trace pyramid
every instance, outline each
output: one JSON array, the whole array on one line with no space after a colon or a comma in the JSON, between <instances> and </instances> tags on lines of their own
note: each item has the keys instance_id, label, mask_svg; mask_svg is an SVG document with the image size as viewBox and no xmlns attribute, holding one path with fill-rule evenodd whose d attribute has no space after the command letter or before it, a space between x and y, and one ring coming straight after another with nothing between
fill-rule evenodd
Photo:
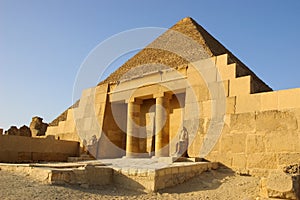
<instances>
[{"instance_id":1,"label":"pyramid","mask_svg":"<svg viewBox=\"0 0 300 200\"><path fill-rule=\"evenodd\" d=\"M181 33L195 41L201 45L205 51L205 54L211 57L218 56L224 54L228 54L229 58L228 63L237 63L237 67L236 76L239 77L244 76L251 75L254 81L253 82L259 86L254 87L253 93L260 92L271 91L272 89L260 79L244 64L236 57L226 48L193 19L188 17L181 20L174 25L169 30L175 31ZM104 81L98 84L104 83L108 83L118 81L121 77L124 74L128 71L144 64L152 63L165 65L169 67L175 68L181 65L188 64L188 61L177 55L173 53L159 49L154 49L150 47L154 45L152 44L161 43L168 36L164 37L167 33L164 33L155 40L149 45L134 56L125 63L118 69L107 77Z\"/></svg>"},{"instance_id":2,"label":"pyramid","mask_svg":"<svg viewBox=\"0 0 300 200\"><path fill-rule=\"evenodd\" d=\"M196 21L190 17L186 17L178 22L155 40L147 46L126 62L115 71L109 75L106 79L98 84L99 85L107 83L114 83L120 80L123 75L130 70L139 67L143 65L152 64L161 64L173 68L183 65L187 64L190 62L176 54L175 54L165 50L154 48L151 46L157 46L156 44L162 43L167 39L168 35L167 36L168 31L174 31L182 34L190 38L194 41L201 45L204 51L204 54L213 57L225 54L229 55L228 56L228 63L236 63L236 77L241 77L251 75L251 93L257 93L261 92L272 91L272 89L258 77L242 62L235 56L200 25ZM50 126L56 126L61 121L66 120L67 114L67 110L71 108L77 107L79 102L77 102L66 110L50 123ZM143 72L150 71L152 70L148 68Z\"/></svg>"},{"instance_id":3,"label":"pyramid","mask_svg":"<svg viewBox=\"0 0 300 200\"><path fill-rule=\"evenodd\" d=\"M173 158L191 158L195 161L204 158L209 161L218 162L242 174L264 176L292 163L298 163L300 156L300 103L300 88L274 91L260 79L244 64L202 27L190 18L184 18L169 29L121 66L96 86L83 91L80 100L53 121L48 128L46 134L53 135L58 139L76 141L80 142L94 158L120 158L124 156L128 158L148 158L152 157L173 162ZM170 177L167 173L162 179ZM166 184L162 182L162 189ZM192 48L195 43L197 48Z\"/></svg>"}]
</instances>

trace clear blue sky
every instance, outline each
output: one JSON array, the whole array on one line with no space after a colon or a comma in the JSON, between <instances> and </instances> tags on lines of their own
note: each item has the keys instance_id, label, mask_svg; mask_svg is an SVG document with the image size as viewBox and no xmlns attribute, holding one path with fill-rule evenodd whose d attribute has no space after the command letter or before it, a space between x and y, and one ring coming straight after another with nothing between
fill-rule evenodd
<instances>
[{"instance_id":1,"label":"clear blue sky","mask_svg":"<svg viewBox=\"0 0 300 200\"><path fill-rule=\"evenodd\" d=\"M50 122L63 111L72 104L72 91L77 72L84 59L93 48L102 41L115 34L130 29L142 27L159 27L168 28L184 17L190 16L205 28L239 58L261 78L275 90L300 87L300 54L300 1L295 0L283 1L270 0L228 1L169 1L154 0L148 1L133 0L123 1L110 0L104 1L80 0L0 0L0 126L6 129L11 125L18 125L29 124L32 116L37 115L43 117L45 122Z\"/></svg>"}]
</instances>

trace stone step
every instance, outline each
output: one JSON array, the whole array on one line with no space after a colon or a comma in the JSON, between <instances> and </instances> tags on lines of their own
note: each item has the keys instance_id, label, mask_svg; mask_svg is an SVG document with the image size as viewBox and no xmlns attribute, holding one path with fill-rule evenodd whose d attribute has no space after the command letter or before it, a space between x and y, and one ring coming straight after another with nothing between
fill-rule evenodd
<instances>
[{"instance_id":1,"label":"stone step","mask_svg":"<svg viewBox=\"0 0 300 200\"><path fill-rule=\"evenodd\" d=\"M94 158L89 155L85 154L82 154L84 155L80 155L79 157L68 157L68 162L77 162L81 161L96 160Z\"/></svg>"}]
</instances>

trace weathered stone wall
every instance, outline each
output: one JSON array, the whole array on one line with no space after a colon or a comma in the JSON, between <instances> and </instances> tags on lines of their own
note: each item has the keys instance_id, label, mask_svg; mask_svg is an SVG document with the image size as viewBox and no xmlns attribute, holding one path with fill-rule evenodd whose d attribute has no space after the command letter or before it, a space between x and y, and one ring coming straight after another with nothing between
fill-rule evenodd
<instances>
[{"instance_id":1,"label":"weathered stone wall","mask_svg":"<svg viewBox=\"0 0 300 200\"><path fill-rule=\"evenodd\" d=\"M298 124L300 117L300 89L295 89L258 93L252 93L258 91L251 75L237 77L237 67L235 63L228 64L227 54L215 57L202 62L212 63L215 68L210 68L208 72L203 71L200 75L192 64L178 70L182 73L191 87L183 91L184 101L184 106L178 106L178 102L171 100L170 107L169 142L175 137L182 123L187 126L190 136L190 144L187 155L198 158L212 118L224 107L224 125L221 130L221 134L215 133L216 144L205 158L212 161L220 162L243 173L257 174L264 175L271 169L277 169L284 165L292 164L300 160L300 132ZM123 137L127 119L127 104L123 102L118 105L116 117L121 119L121 124L116 123L112 116L112 111L108 92L112 92L116 84L104 85L97 86L95 90L102 90L95 97L95 110L98 121L105 133L99 143L100 152L104 156L110 157L115 155L122 156L110 150L111 144L115 144L122 150L126 141ZM78 108L69 109L66 120L59 122L58 126L48 127L47 134L58 136L62 139L80 141L75 128L74 109L87 109L89 95L84 91ZM141 113L145 119L141 118L141 122L147 124L152 113L146 110L154 103L141 106ZM140 94L149 95L149 91L153 92L157 90L156 84L139 89ZM88 132L91 125L85 116L84 126ZM173 152L176 142L170 142L170 156ZM219 103L222 93L224 98L224 104ZM127 81L128 87L137 84ZM135 83L146 81L141 79L135 79ZM192 128L199 123L199 127L196 131ZM222 85L224 89L219 90L217 85ZM118 101L125 97L120 95ZM154 97L150 95L147 101ZM147 147L152 142L150 138ZM148 152L152 149L147 148ZM211 90L215 91L213 95ZM217 76L218 71L220 76Z\"/></svg>"},{"instance_id":2,"label":"weathered stone wall","mask_svg":"<svg viewBox=\"0 0 300 200\"><path fill-rule=\"evenodd\" d=\"M35 138L18 136L2 135L0 137L0 162L21 162L44 161L67 161L67 158L73 156L78 156L79 152L79 143L77 142L57 140L51 137L45 138Z\"/></svg>"},{"instance_id":3,"label":"weathered stone wall","mask_svg":"<svg viewBox=\"0 0 300 200\"><path fill-rule=\"evenodd\" d=\"M222 81L224 86L226 101L225 123L218 141L212 150L206 157L208 160L220 162L243 173L247 173L261 175L267 174L269 170L280 168L285 165L296 163L300 160L300 131L299 127L300 113L300 88L294 89L251 94L253 85L251 76L247 76L236 78L234 64L228 65L226 55L216 57L215 63L222 78L219 82ZM199 120L200 126L194 141L191 145L188 152L190 156L195 157L200 156L200 149L206 136L211 119L218 111L218 105L214 105L218 97L214 97L203 83L194 73L187 78L194 84L193 89L197 97L197 103L201 109ZM216 77L212 82L218 82Z\"/></svg>"},{"instance_id":4,"label":"weathered stone wall","mask_svg":"<svg viewBox=\"0 0 300 200\"><path fill-rule=\"evenodd\" d=\"M24 125L18 129L16 126L11 126L6 132L5 130L5 135L11 135L20 136L31 137L32 135L31 130L26 126Z\"/></svg>"}]
</instances>

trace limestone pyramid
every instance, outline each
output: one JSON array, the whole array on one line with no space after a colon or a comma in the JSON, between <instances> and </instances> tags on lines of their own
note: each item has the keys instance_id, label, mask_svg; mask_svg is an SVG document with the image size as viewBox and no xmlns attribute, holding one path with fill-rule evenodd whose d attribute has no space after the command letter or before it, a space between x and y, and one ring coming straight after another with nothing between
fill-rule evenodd
<instances>
[{"instance_id":1,"label":"limestone pyramid","mask_svg":"<svg viewBox=\"0 0 300 200\"><path fill-rule=\"evenodd\" d=\"M251 83L251 93L264 92L268 91L272 91L272 89L258 77L242 62L232 53L218 41L200 25L193 19L189 17L186 17L178 22L168 30L176 31L183 34L192 39L201 45L205 51L206 54L213 57L225 54L229 55L228 56L228 64L235 63L236 65L236 77L241 77L245 76L250 75L252 80ZM144 64L155 63L162 64L170 67L175 68L181 65L188 64L188 61L177 55L173 53L158 49L152 49L150 45L160 43L166 38L164 33L155 40L149 45L143 49L112 73L103 81L98 84L109 83L116 82L128 71ZM50 126L57 126L60 121L65 121L67 116L67 111L69 108L61 114L55 119L50 123ZM74 104L70 108L78 106L78 101Z\"/></svg>"}]
</instances>

